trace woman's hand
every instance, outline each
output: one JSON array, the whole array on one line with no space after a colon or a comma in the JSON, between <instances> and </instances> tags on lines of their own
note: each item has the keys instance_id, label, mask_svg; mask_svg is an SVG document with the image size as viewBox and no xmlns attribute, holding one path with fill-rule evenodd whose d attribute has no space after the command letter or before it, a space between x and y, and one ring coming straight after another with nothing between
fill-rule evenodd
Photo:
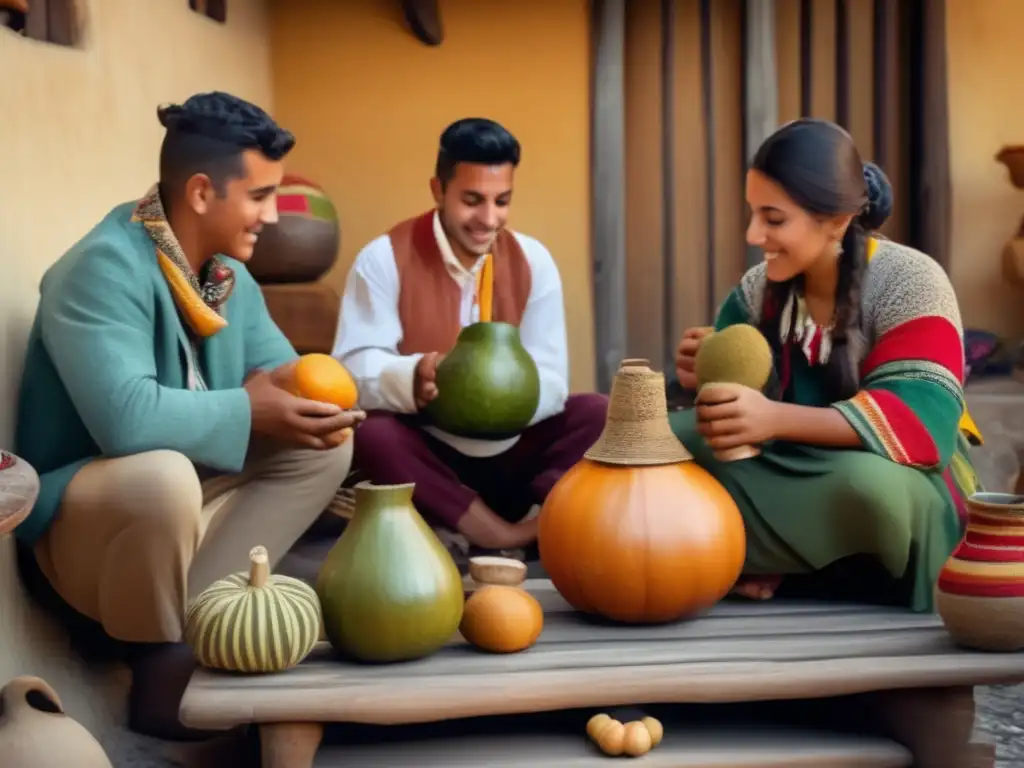
<instances>
[{"instance_id":1,"label":"woman's hand","mask_svg":"<svg viewBox=\"0 0 1024 768\"><path fill-rule=\"evenodd\" d=\"M780 404L767 398L760 391L738 384L723 383L708 385L701 389L697 399L697 412L698 430L712 450L725 450L739 446L760 444L776 437L779 432L779 422Z\"/></svg>"},{"instance_id":2,"label":"woman's hand","mask_svg":"<svg viewBox=\"0 0 1024 768\"><path fill-rule=\"evenodd\" d=\"M686 330L677 348L675 357L676 373L681 386L686 390L697 390L697 378L695 372L695 359L704 338L714 332L713 327L694 327Z\"/></svg>"}]
</instances>

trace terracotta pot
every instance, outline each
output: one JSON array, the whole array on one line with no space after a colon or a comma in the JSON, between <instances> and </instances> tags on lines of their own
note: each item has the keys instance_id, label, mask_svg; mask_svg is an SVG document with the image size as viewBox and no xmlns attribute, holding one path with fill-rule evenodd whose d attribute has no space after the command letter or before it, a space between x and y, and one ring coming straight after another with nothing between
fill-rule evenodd
<instances>
[{"instance_id":1,"label":"terracotta pot","mask_svg":"<svg viewBox=\"0 0 1024 768\"><path fill-rule=\"evenodd\" d=\"M960 645L981 650L1011 652L1024 649L1024 495L982 492L968 498L969 517L965 536L940 573L935 590L936 608L951 636Z\"/></svg>"},{"instance_id":2,"label":"terracotta pot","mask_svg":"<svg viewBox=\"0 0 1024 768\"><path fill-rule=\"evenodd\" d=\"M113 768L103 749L90 732L66 714L56 692L41 678L27 676L11 679L0 694L0 765L29 766L33 768L65 768L72 765L78 768Z\"/></svg>"}]
</instances>

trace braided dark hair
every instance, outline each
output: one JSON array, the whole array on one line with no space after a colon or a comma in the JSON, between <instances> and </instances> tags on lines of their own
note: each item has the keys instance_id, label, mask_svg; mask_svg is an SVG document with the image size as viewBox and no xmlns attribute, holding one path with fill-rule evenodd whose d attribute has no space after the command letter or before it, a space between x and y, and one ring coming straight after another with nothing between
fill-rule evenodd
<instances>
[{"instance_id":1,"label":"braided dark hair","mask_svg":"<svg viewBox=\"0 0 1024 768\"><path fill-rule=\"evenodd\" d=\"M817 216L855 214L842 239L832 338L832 351L825 368L830 400L850 398L859 388L858 364L865 345L861 313L861 284L866 264L866 247L868 235L881 227L891 214L893 202L892 189L884 172L876 164L863 162L849 133L834 123L817 119L805 118L786 124L764 142L753 159L752 167L781 186L793 201L806 211ZM802 287L802 275L782 283L768 282L761 326L779 361L784 343L780 338L781 310L793 286Z\"/></svg>"}]
</instances>

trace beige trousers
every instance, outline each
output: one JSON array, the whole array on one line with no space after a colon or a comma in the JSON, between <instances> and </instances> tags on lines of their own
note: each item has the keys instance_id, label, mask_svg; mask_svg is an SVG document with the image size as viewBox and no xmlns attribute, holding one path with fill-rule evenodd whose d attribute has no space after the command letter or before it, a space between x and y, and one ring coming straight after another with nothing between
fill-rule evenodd
<instances>
[{"instance_id":1,"label":"beige trousers","mask_svg":"<svg viewBox=\"0 0 1024 768\"><path fill-rule=\"evenodd\" d=\"M352 440L330 451L270 448L254 443L243 471L237 474L218 474L200 469L179 452L161 450L115 459L96 459L85 466L70 482L58 515L34 548L39 567L61 597L75 610L100 623L109 637L126 642L180 642L187 602L216 580L236 571L248 570L248 553L253 546L265 545L275 566L328 505L351 468Z\"/></svg>"}]
</instances>

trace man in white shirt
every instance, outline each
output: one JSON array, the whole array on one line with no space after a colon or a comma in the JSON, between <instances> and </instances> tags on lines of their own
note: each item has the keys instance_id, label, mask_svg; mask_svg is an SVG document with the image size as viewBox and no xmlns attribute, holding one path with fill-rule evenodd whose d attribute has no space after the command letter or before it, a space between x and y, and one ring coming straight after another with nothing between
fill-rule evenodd
<instances>
[{"instance_id":1,"label":"man in white shirt","mask_svg":"<svg viewBox=\"0 0 1024 768\"><path fill-rule=\"evenodd\" d=\"M488 119L468 118L453 123L442 133L434 178L430 182L436 208L402 222L363 247L348 274L333 354L354 374L360 389L360 407L369 412L355 439L355 463L373 483L416 483L414 502L431 525L458 532L479 549L507 550L529 547L536 539L536 518L527 515L534 504L541 504L553 485L599 437L605 423L607 398L599 394L569 395L567 342L561 278L550 252L535 239L506 228L521 145L505 128ZM493 275L493 319L518 325L522 344L533 357L540 373L540 403L530 425L518 436L502 441L470 440L445 433L422 422L418 412L438 394L435 370L463 327L479 321L480 276ZM492 268L482 270L489 257Z\"/></svg>"}]
</instances>

